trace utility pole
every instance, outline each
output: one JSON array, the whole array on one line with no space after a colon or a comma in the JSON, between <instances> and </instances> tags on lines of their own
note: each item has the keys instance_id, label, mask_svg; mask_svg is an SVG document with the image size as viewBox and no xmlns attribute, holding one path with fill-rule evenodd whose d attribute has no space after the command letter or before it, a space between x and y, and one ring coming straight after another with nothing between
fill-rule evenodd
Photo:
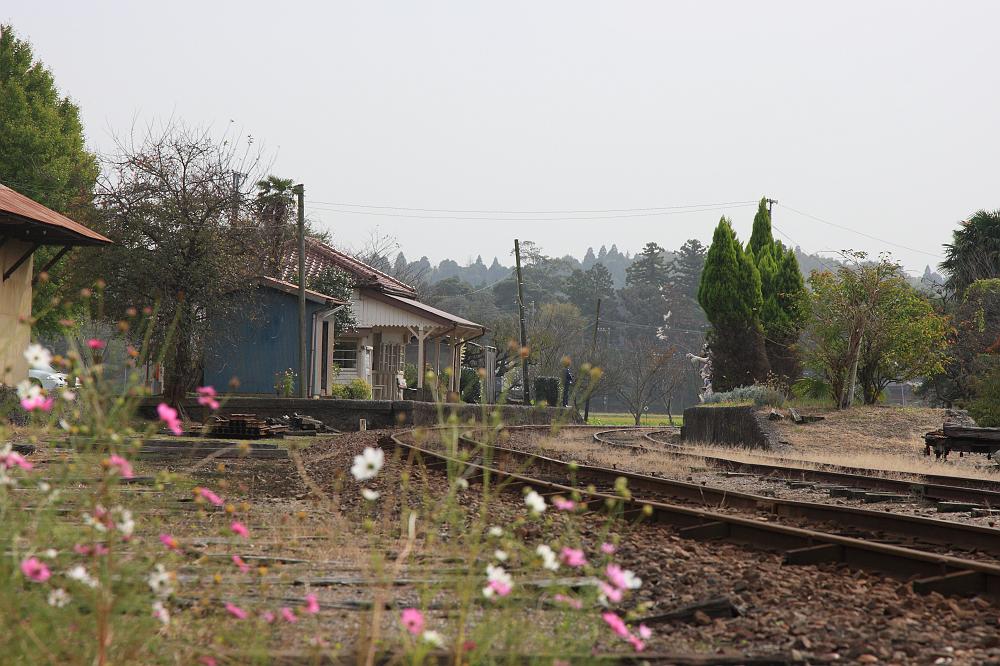
<instances>
[{"instance_id":1,"label":"utility pole","mask_svg":"<svg viewBox=\"0 0 1000 666\"><path fill-rule=\"evenodd\" d=\"M299 398L307 398L307 372L306 335L305 262L305 236L304 213L304 184L296 184L291 191L297 196L298 266L298 312L299 316L298 329L299 357Z\"/></svg>"},{"instance_id":2,"label":"utility pole","mask_svg":"<svg viewBox=\"0 0 1000 666\"><path fill-rule=\"evenodd\" d=\"M522 377L524 404L530 404L530 395L528 377L528 357L522 353L527 347L525 312L523 293L523 285L519 244L519 240L515 239L514 243L516 266L517 289L520 326L520 348L519 352L522 358Z\"/></svg>"},{"instance_id":3,"label":"utility pole","mask_svg":"<svg viewBox=\"0 0 1000 666\"><path fill-rule=\"evenodd\" d=\"M598 297L596 308L596 313L593 333L591 354L592 360L596 352L596 348L599 324L601 303L601 299ZM585 403L585 409L584 420L586 424L589 419L589 413L590 399L592 392L592 387L588 386L588 394Z\"/></svg>"},{"instance_id":4,"label":"utility pole","mask_svg":"<svg viewBox=\"0 0 1000 666\"><path fill-rule=\"evenodd\" d=\"M769 218L771 216L772 212L772 205L778 203L778 201L777 200L769 198L765 198L765 200L766 204L767 202Z\"/></svg>"}]
</instances>

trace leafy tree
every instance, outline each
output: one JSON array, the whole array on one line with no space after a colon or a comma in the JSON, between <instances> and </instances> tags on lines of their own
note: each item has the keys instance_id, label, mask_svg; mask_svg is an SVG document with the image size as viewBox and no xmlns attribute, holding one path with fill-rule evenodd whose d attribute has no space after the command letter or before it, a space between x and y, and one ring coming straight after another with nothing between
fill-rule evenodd
<instances>
[{"instance_id":1,"label":"leafy tree","mask_svg":"<svg viewBox=\"0 0 1000 666\"><path fill-rule=\"evenodd\" d=\"M107 222L106 233L116 243L100 253L89 268L107 280L105 300L109 317L124 318L129 307L156 307L159 313L152 340L154 358L162 354L165 367L164 392L166 400L175 405L199 378L201 352L210 342L211 322L248 314L246 301L232 296L243 291L264 269L264 258L259 250L262 234L256 210L241 209L234 220L233 203L254 201L251 191L235 191L231 172L254 173L257 159L241 157L243 151L234 143L172 122L160 129L151 128L146 136L119 141L117 153L108 158L99 187L99 204Z\"/></svg>"},{"instance_id":2,"label":"leafy tree","mask_svg":"<svg viewBox=\"0 0 1000 666\"><path fill-rule=\"evenodd\" d=\"M939 265L949 274L945 285L954 292L961 293L976 280L1000 277L1000 210L990 211L980 210L953 232L953 243L945 245L946 260Z\"/></svg>"},{"instance_id":3,"label":"leafy tree","mask_svg":"<svg viewBox=\"0 0 1000 666\"><path fill-rule=\"evenodd\" d=\"M268 239L265 248L265 267L269 274L280 274L283 267L281 263L285 259L287 244L295 238L297 233L295 226L296 205L293 192L294 180L270 175L256 183L256 196L254 202L254 208Z\"/></svg>"},{"instance_id":4,"label":"leafy tree","mask_svg":"<svg viewBox=\"0 0 1000 666\"><path fill-rule=\"evenodd\" d=\"M987 355L983 355L979 361L980 368L974 380L975 397L968 406L969 413L976 421L978 425L985 427L1000 427L1000 355L994 353Z\"/></svg>"},{"instance_id":5,"label":"leafy tree","mask_svg":"<svg viewBox=\"0 0 1000 666\"><path fill-rule=\"evenodd\" d=\"M570 302L577 306L583 315L593 315L596 311L596 305L598 298L603 301L602 307L604 312L608 312L611 308L615 293L614 283L611 275L607 268L601 263L597 263L584 272L575 268L566 280L563 289Z\"/></svg>"},{"instance_id":6,"label":"leafy tree","mask_svg":"<svg viewBox=\"0 0 1000 666\"><path fill-rule=\"evenodd\" d=\"M664 255L664 249L654 242L648 242L626 270L626 286L640 285L661 287L667 282L668 270Z\"/></svg>"},{"instance_id":7,"label":"leafy tree","mask_svg":"<svg viewBox=\"0 0 1000 666\"><path fill-rule=\"evenodd\" d=\"M939 371L946 346L947 327L944 318L934 312L928 301L909 285L899 265L882 256L877 262L869 261L864 253L847 253L848 262L835 272L814 273L811 277L812 295L811 317L807 338L808 359L811 366L827 379L841 409L854 404L855 386L860 383L865 404L873 404L889 381L904 381Z\"/></svg>"},{"instance_id":8,"label":"leafy tree","mask_svg":"<svg viewBox=\"0 0 1000 666\"><path fill-rule=\"evenodd\" d=\"M964 290L960 301L952 315L952 326L950 331L948 352L941 371L928 378L918 391L922 395L928 396L933 403L949 406L966 404L973 398L976 375L980 368L979 358L1000 343L1000 278L976 280Z\"/></svg>"},{"instance_id":9,"label":"leafy tree","mask_svg":"<svg viewBox=\"0 0 1000 666\"><path fill-rule=\"evenodd\" d=\"M84 224L94 224L93 190L98 176L97 158L86 149L78 107L70 98L60 95L50 70L35 59L30 44L18 38L11 25L0 25L0 182L50 208ZM48 281L38 283L33 292L33 312L41 315L35 323L35 332L42 335L54 334L61 330L58 321L71 313L50 306L53 299L64 297L79 286L70 279L75 265L89 260L92 254L101 251L81 249L70 255L50 273ZM42 246L34 255L35 266L44 266L61 248Z\"/></svg>"},{"instance_id":10,"label":"leafy tree","mask_svg":"<svg viewBox=\"0 0 1000 666\"><path fill-rule=\"evenodd\" d=\"M342 332L353 330L357 325L357 319L351 304L353 289L353 279L351 275L344 271L334 267L329 267L307 281L307 288L344 301L348 304L335 312L335 334L339 336Z\"/></svg>"},{"instance_id":11,"label":"leafy tree","mask_svg":"<svg viewBox=\"0 0 1000 666\"><path fill-rule=\"evenodd\" d=\"M708 341L712 357L712 381L714 390L723 391L765 380L769 372L759 315L762 302L760 274L749 256L743 250L728 219L723 217L715 230L701 277L698 299L711 325Z\"/></svg>"}]
</instances>

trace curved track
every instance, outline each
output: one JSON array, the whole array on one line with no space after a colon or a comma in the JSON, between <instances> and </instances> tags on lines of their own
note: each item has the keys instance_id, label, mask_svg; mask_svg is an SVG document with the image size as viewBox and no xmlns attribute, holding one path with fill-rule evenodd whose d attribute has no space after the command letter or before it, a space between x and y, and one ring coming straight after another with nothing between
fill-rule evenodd
<instances>
[{"instance_id":1,"label":"curved track","mask_svg":"<svg viewBox=\"0 0 1000 666\"><path fill-rule=\"evenodd\" d=\"M618 470L577 464L497 446L486 447L468 439L463 440L490 463L463 461L414 441L413 430L391 436L394 444L418 452L438 465L458 466L469 480L482 482L484 478L503 479L511 489L529 486L548 494L579 492L587 501L615 499L625 502L625 516L648 515L653 521L677 526L679 535L699 539L721 539L763 548L783 550L788 564L812 564L822 562L842 562L854 568L873 570L914 581L914 589L921 592L970 593L1000 597L1000 566L942 554L742 516L664 502L660 498L684 493L706 505L735 504L776 514L823 522L866 521L876 530L912 532L924 528L937 544L945 542L940 535L949 531L948 546L963 538L969 546L1000 553L1000 530L838 506L775 499L716 490ZM600 489L613 487L617 478L626 477L634 496L624 500ZM503 463L508 461L532 471L535 476L505 470ZM595 485L593 490L565 484L568 479Z\"/></svg>"}]
</instances>

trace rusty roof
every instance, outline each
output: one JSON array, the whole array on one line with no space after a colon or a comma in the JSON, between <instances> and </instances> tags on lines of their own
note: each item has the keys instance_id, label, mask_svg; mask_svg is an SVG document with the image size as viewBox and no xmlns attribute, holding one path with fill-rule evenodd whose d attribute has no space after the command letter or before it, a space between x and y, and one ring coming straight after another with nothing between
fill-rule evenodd
<instances>
[{"instance_id":1,"label":"rusty roof","mask_svg":"<svg viewBox=\"0 0 1000 666\"><path fill-rule=\"evenodd\" d=\"M293 283L262 275L259 279L260 284L279 290L292 295L298 295L298 285ZM333 305L345 305L348 303L342 300L307 288L305 292L307 299L317 302Z\"/></svg>"},{"instance_id":2,"label":"rusty roof","mask_svg":"<svg viewBox=\"0 0 1000 666\"><path fill-rule=\"evenodd\" d=\"M307 280L316 277L326 269L337 268L351 275L355 282L356 287L373 289L385 293L414 299L417 294L413 287L367 264L316 239L306 238L305 268ZM296 244L291 244L283 262L281 278L289 281L297 273L298 253Z\"/></svg>"},{"instance_id":3,"label":"rusty roof","mask_svg":"<svg viewBox=\"0 0 1000 666\"><path fill-rule=\"evenodd\" d=\"M112 243L110 239L54 211L8 187L0 184L0 235L46 245L100 245Z\"/></svg>"}]
</instances>

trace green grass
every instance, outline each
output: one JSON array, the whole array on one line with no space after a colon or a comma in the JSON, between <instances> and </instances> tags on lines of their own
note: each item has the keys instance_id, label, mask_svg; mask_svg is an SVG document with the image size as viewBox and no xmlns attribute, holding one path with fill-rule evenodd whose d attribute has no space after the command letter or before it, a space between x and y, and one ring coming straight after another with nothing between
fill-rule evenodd
<instances>
[{"instance_id":1,"label":"green grass","mask_svg":"<svg viewBox=\"0 0 1000 666\"><path fill-rule=\"evenodd\" d=\"M634 426L634 418L631 414L625 413L591 413L588 423L594 425L619 426ZM666 414L645 414L642 418L642 426L667 426L671 425ZM680 426L683 422L683 416L678 414L673 416L673 425Z\"/></svg>"}]
</instances>

